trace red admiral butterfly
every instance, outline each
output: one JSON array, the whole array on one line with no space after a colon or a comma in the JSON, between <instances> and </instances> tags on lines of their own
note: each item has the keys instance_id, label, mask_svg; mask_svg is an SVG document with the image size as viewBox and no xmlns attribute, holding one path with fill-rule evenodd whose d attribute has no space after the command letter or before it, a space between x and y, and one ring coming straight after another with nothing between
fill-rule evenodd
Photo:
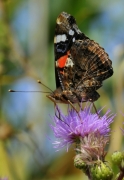
<instances>
[{"instance_id":1,"label":"red admiral butterfly","mask_svg":"<svg viewBox=\"0 0 124 180\"><path fill-rule=\"evenodd\" d=\"M102 81L110 77L113 73L112 62L109 58L108 54L104 50L99 44L85 36L79 29L73 16L63 11L58 17L56 23L54 42L55 56L55 64L56 84L57 88L54 92L47 96L49 98L54 102L71 103L85 102L88 101L93 102L97 100L100 96L96 90L102 86Z\"/></svg>"}]
</instances>

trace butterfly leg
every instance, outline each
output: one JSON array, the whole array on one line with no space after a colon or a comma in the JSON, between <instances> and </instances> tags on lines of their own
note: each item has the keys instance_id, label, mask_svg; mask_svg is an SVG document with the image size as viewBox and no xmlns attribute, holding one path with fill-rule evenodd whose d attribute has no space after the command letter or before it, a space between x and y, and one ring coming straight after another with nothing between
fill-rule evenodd
<instances>
[{"instance_id":1,"label":"butterfly leg","mask_svg":"<svg viewBox=\"0 0 124 180\"><path fill-rule=\"evenodd\" d=\"M57 106L55 99L48 95L47 97L54 103L54 110ZM57 110L58 110L58 109L57 108Z\"/></svg>"},{"instance_id":2,"label":"butterfly leg","mask_svg":"<svg viewBox=\"0 0 124 180\"><path fill-rule=\"evenodd\" d=\"M54 104L56 107L56 103L55 99L48 95L45 97L48 97Z\"/></svg>"},{"instance_id":3,"label":"butterfly leg","mask_svg":"<svg viewBox=\"0 0 124 180\"><path fill-rule=\"evenodd\" d=\"M71 106L77 113L81 121L81 117L79 113L79 112L71 102L69 99L68 102Z\"/></svg>"},{"instance_id":4,"label":"butterfly leg","mask_svg":"<svg viewBox=\"0 0 124 180\"><path fill-rule=\"evenodd\" d=\"M68 102L74 110L78 113L78 111L75 107L71 102L69 99Z\"/></svg>"},{"instance_id":5,"label":"butterfly leg","mask_svg":"<svg viewBox=\"0 0 124 180\"><path fill-rule=\"evenodd\" d=\"M93 108L94 106L95 111L99 118L101 118L98 112L94 103L95 102L91 102L93 103Z\"/></svg>"},{"instance_id":6,"label":"butterfly leg","mask_svg":"<svg viewBox=\"0 0 124 180\"><path fill-rule=\"evenodd\" d=\"M60 120L61 120L60 113L60 112L56 103L55 99L50 96L47 96L54 104L55 116ZM58 111L58 115L56 112L56 109Z\"/></svg>"}]
</instances>

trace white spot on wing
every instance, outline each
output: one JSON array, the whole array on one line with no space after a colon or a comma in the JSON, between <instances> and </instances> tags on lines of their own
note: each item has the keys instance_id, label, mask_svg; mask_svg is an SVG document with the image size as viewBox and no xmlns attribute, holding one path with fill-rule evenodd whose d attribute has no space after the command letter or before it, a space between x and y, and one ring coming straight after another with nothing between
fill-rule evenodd
<instances>
[{"instance_id":1,"label":"white spot on wing","mask_svg":"<svg viewBox=\"0 0 124 180\"><path fill-rule=\"evenodd\" d=\"M54 37L54 43L65 42L67 39L66 35L64 34L60 35L58 35Z\"/></svg>"},{"instance_id":2,"label":"white spot on wing","mask_svg":"<svg viewBox=\"0 0 124 180\"><path fill-rule=\"evenodd\" d=\"M69 35L73 36L74 34L74 32L71 28L69 31Z\"/></svg>"},{"instance_id":3,"label":"white spot on wing","mask_svg":"<svg viewBox=\"0 0 124 180\"><path fill-rule=\"evenodd\" d=\"M74 42L75 42L75 37L71 40Z\"/></svg>"},{"instance_id":4,"label":"white spot on wing","mask_svg":"<svg viewBox=\"0 0 124 180\"><path fill-rule=\"evenodd\" d=\"M59 43L61 40L61 35L57 35L56 38L56 43Z\"/></svg>"},{"instance_id":5,"label":"white spot on wing","mask_svg":"<svg viewBox=\"0 0 124 180\"><path fill-rule=\"evenodd\" d=\"M73 63L71 58L68 57L66 61L66 62L65 66L68 67L69 66L73 67L74 63Z\"/></svg>"},{"instance_id":6,"label":"white spot on wing","mask_svg":"<svg viewBox=\"0 0 124 180\"><path fill-rule=\"evenodd\" d=\"M67 39L65 34L61 35L62 37L62 41L65 42L66 40Z\"/></svg>"}]
</instances>

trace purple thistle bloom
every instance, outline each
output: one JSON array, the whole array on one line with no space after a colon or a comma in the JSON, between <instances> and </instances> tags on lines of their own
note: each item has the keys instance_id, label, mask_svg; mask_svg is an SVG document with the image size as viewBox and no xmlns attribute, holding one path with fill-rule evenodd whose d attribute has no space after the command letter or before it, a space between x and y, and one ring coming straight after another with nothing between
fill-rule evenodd
<instances>
[{"instance_id":1,"label":"purple thistle bloom","mask_svg":"<svg viewBox=\"0 0 124 180\"><path fill-rule=\"evenodd\" d=\"M55 137L59 140L54 142L54 147L59 149L65 147L63 146L67 146L67 150L70 145L74 143L79 144L81 138L87 137L90 134L98 134L102 136L108 136L110 132L110 125L113 121L113 118L116 116L112 114L108 114L110 113L110 110L109 110L101 117L100 117L97 115L99 114L101 110L98 113L98 114L95 113L91 113L92 104L88 107L85 107L84 110L80 110L78 114L74 109L72 109L68 110L68 114L64 116L58 107L57 105L56 110L56 114L54 117L54 125L51 125L52 128L55 136Z\"/></svg>"}]
</instances>

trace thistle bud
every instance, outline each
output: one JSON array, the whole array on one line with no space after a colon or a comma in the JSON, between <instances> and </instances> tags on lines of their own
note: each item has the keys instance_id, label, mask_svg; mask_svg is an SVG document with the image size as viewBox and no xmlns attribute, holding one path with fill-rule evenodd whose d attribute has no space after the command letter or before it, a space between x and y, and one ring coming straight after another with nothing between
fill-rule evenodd
<instances>
[{"instance_id":1,"label":"thistle bud","mask_svg":"<svg viewBox=\"0 0 124 180\"><path fill-rule=\"evenodd\" d=\"M122 162L124 159L124 152L121 152L117 151L113 153L112 156L112 162L120 167L122 163Z\"/></svg>"},{"instance_id":2,"label":"thistle bud","mask_svg":"<svg viewBox=\"0 0 124 180\"><path fill-rule=\"evenodd\" d=\"M91 171L92 180L109 180L107 179L111 180L113 176L113 173L110 167L108 167L105 163L101 162L99 163L101 164L97 164L92 167L91 168L90 172Z\"/></svg>"}]
</instances>

